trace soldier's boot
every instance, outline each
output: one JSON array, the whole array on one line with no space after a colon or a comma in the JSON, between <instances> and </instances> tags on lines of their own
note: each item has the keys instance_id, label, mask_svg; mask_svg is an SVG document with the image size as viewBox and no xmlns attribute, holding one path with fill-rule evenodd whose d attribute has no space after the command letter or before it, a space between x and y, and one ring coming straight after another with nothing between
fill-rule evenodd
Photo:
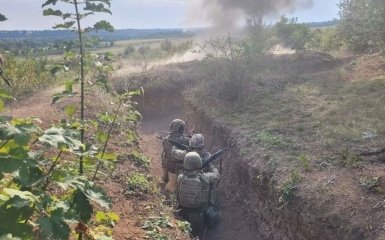
<instances>
[{"instance_id":1,"label":"soldier's boot","mask_svg":"<svg viewBox=\"0 0 385 240\"><path fill-rule=\"evenodd\" d=\"M168 170L165 168L163 168L163 172L162 181L167 184L169 180Z\"/></svg>"}]
</instances>

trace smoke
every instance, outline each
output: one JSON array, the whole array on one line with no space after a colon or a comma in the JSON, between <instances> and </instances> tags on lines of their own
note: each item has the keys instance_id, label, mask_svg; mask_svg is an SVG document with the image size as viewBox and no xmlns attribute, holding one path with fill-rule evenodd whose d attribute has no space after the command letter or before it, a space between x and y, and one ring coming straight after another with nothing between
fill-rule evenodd
<instances>
[{"instance_id":1,"label":"smoke","mask_svg":"<svg viewBox=\"0 0 385 240\"><path fill-rule=\"evenodd\" d=\"M191 11L189 15L189 22L202 22L202 18L212 26L221 28L230 29L238 24L240 20L242 20L246 17L250 17L258 19L272 18L291 13L296 10L303 8L311 7L314 0L194 0L191 6ZM200 19L197 19L199 15Z\"/></svg>"}]
</instances>

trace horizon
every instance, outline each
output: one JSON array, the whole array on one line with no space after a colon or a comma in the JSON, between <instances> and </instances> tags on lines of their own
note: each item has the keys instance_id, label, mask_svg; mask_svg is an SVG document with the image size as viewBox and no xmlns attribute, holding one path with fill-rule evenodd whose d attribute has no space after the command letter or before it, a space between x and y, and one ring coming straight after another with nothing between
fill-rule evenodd
<instances>
[{"instance_id":1,"label":"horizon","mask_svg":"<svg viewBox=\"0 0 385 240\"><path fill-rule=\"evenodd\" d=\"M129 3L122 1L113 1L111 7L112 15L106 14L99 14L92 16L84 22L86 25L102 19L109 21L115 28L120 30L129 29L180 29L203 28L210 26L210 20L206 13L202 13L193 8L192 3L200 2L203 0L192 0L188 3L182 0L133 0ZM52 16L43 16L43 10L40 3L35 0L3 0L1 13L9 20L0 23L0 31L7 30L17 30L21 31L28 30L36 31L43 30L53 30L52 26L63 21L61 18ZM313 0L313 4L302 8L299 2L297 7L290 10L279 12L272 16L266 16L265 21L269 23L276 21L280 16L284 15L290 18L296 17L300 23L322 22L329 21L338 18L338 6L339 0L329 0L327 4L321 0ZM200 14L202 17L191 17L192 14ZM242 19L243 15L239 15L237 20ZM59 6L51 7L57 9Z\"/></svg>"}]
</instances>

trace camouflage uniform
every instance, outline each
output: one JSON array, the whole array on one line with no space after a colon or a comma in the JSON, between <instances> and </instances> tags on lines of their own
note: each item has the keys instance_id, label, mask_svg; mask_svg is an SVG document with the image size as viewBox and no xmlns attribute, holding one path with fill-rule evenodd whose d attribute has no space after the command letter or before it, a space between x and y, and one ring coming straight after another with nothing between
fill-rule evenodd
<instances>
[{"instance_id":1,"label":"camouflage uniform","mask_svg":"<svg viewBox=\"0 0 385 240\"><path fill-rule=\"evenodd\" d=\"M189 137L184 134L185 121L178 119L174 119L170 124L170 134L164 139L162 143L163 147L162 158L161 156L162 161L163 175L163 180L166 184L168 181L168 172L173 172L171 173L177 174L183 167L183 162L177 160L173 158L172 154L172 150L173 146L168 140L172 140L183 144L188 146L189 141Z\"/></svg>"},{"instance_id":2,"label":"camouflage uniform","mask_svg":"<svg viewBox=\"0 0 385 240\"><path fill-rule=\"evenodd\" d=\"M211 155L205 148L204 140L204 136L201 134L194 134L189 140L189 144L188 144L190 148L189 151L178 149L176 146L172 147L172 149L171 153L172 157L183 164L184 159L187 152L194 152L198 153L203 161L209 158Z\"/></svg>"},{"instance_id":3,"label":"camouflage uniform","mask_svg":"<svg viewBox=\"0 0 385 240\"><path fill-rule=\"evenodd\" d=\"M216 191L214 191L216 185L220 177L220 175L217 169L213 167L207 173L200 170L202 166L202 161L199 155L195 152L190 152L186 154L184 161L184 172L178 176L177 183L177 197L179 205L181 209L181 213L184 218L189 221L192 226L193 232L195 234L202 232L206 225L210 220L207 211L210 207L212 208L216 207Z\"/></svg>"}]
</instances>

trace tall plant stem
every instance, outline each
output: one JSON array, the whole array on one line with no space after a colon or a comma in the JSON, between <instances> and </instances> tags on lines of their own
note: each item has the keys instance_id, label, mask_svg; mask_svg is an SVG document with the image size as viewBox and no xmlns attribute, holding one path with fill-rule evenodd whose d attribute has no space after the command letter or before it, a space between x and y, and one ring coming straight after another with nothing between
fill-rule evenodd
<instances>
[{"instance_id":1,"label":"tall plant stem","mask_svg":"<svg viewBox=\"0 0 385 240\"><path fill-rule=\"evenodd\" d=\"M114 117L109 129L106 140L103 147L102 152L101 159L103 159L107 146L109 140L111 135L112 130L115 124L117 116L119 112L121 106L123 102L123 100L120 100L117 109L116 109ZM93 182L98 172L102 162L102 160L99 160L97 167L94 174L92 178L92 180Z\"/></svg>"},{"instance_id":2,"label":"tall plant stem","mask_svg":"<svg viewBox=\"0 0 385 240\"><path fill-rule=\"evenodd\" d=\"M60 157L63 152L64 151L60 151L54 162L51 166L46 176L46 182L43 188L45 190L46 190L49 184L49 182L50 176L60 159Z\"/></svg>"},{"instance_id":3,"label":"tall plant stem","mask_svg":"<svg viewBox=\"0 0 385 240\"><path fill-rule=\"evenodd\" d=\"M79 13L78 6L78 1L74 0L74 2L76 13L76 18L78 30L78 34L80 46L80 87L81 95L80 93L81 109L81 124L82 124L80 132L80 139L82 144L84 144L84 137L85 133L84 124L84 115L85 110L84 105L85 103L84 98L85 100L84 91L84 61L84 48L83 44L82 31L80 21L81 18ZM83 156L81 156L79 160L79 174L82 175L83 173Z\"/></svg>"}]
</instances>

